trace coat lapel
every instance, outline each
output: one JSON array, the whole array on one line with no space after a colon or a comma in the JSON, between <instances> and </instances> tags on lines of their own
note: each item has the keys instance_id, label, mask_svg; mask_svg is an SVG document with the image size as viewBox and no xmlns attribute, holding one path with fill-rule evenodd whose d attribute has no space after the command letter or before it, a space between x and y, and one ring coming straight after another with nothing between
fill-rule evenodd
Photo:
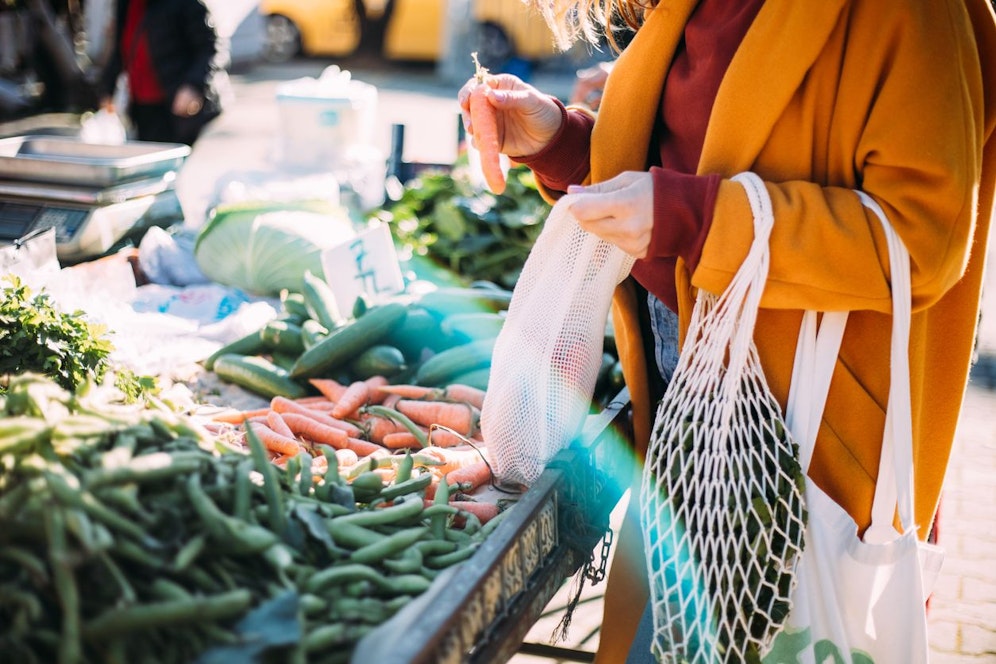
<instances>
[{"instance_id":1,"label":"coat lapel","mask_svg":"<svg viewBox=\"0 0 996 664\"><path fill-rule=\"evenodd\" d=\"M647 152L656 120L665 78L688 17L696 5L696 0L662 0L658 6L651 12L630 43L619 57L608 80L591 137L591 180L597 183L627 170L645 170L647 161Z\"/></svg>"},{"instance_id":2,"label":"coat lapel","mask_svg":"<svg viewBox=\"0 0 996 664\"><path fill-rule=\"evenodd\" d=\"M699 164L699 173L718 173L729 175L750 169L763 148L773 128L837 24L846 0L823 0L819 2L800 2L796 0L766 0L735 54L720 86L712 111Z\"/></svg>"}]
</instances>

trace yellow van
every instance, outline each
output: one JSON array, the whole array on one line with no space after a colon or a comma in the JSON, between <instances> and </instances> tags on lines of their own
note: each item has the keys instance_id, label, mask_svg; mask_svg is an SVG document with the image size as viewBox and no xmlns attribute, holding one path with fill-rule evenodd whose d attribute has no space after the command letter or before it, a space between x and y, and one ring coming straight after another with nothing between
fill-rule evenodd
<instances>
[{"instance_id":1,"label":"yellow van","mask_svg":"<svg viewBox=\"0 0 996 664\"><path fill-rule=\"evenodd\" d=\"M264 56L268 61L285 61L299 54L309 56L342 57L354 53L360 43L360 21L353 0L260 0L259 11L264 17L266 29ZM477 51L483 64L495 70L512 57L535 62L559 54L549 28L537 11L520 0L470 0L475 21L471 42L472 49ZM382 55L392 60L435 61L440 57L445 43L447 0L395 0L385 31ZM363 5L368 19L376 19L383 15L387 0L369 0Z\"/></svg>"}]
</instances>

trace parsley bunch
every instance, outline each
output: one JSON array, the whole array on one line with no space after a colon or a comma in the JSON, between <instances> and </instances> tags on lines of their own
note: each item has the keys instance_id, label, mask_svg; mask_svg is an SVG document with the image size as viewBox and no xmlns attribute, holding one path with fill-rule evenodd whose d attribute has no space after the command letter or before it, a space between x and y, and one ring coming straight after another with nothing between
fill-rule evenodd
<instances>
[{"instance_id":1,"label":"parsley bunch","mask_svg":"<svg viewBox=\"0 0 996 664\"><path fill-rule=\"evenodd\" d=\"M114 347L106 337L106 326L89 322L81 310L68 313L61 311L46 292L34 294L16 275L9 275L3 279L11 285L4 287L0 299L0 377L5 385L10 376L30 372L46 375L65 389L72 391L89 380L99 383L111 367L109 357ZM133 373L126 371L115 376L115 383L125 382L124 389L129 398L136 397L145 389Z\"/></svg>"}]
</instances>

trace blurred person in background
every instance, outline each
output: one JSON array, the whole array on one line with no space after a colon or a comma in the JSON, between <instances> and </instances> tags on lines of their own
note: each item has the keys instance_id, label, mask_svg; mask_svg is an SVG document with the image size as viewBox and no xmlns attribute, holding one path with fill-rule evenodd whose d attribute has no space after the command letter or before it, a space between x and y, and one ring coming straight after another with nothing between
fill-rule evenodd
<instances>
[{"instance_id":1,"label":"blurred person in background","mask_svg":"<svg viewBox=\"0 0 996 664\"><path fill-rule=\"evenodd\" d=\"M228 50L216 29L210 11L202 0L118 0L115 16L115 28L111 54L100 78L101 108L114 111L113 97L121 74L127 74L128 96L127 114L138 140L177 143L193 145L208 124L221 115L227 82Z\"/></svg>"}]
</instances>

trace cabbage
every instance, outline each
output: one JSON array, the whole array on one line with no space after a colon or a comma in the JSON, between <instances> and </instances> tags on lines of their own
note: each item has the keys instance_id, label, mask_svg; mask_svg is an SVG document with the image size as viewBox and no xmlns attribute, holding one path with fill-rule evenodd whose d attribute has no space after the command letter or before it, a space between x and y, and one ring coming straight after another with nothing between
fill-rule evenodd
<instances>
[{"instance_id":1,"label":"cabbage","mask_svg":"<svg viewBox=\"0 0 996 664\"><path fill-rule=\"evenodd\" d=\"M302 292L304 271L322 275L321 253L325 249L345 242L357 234L345 208L320 201L282 202L264 201L224 204L215 208L211 217L199 234L194 249L195 260L204 274L215 282L242 289L255 295L274 296L285 288L293 292Z\"/></svg>"}]
</instances>

